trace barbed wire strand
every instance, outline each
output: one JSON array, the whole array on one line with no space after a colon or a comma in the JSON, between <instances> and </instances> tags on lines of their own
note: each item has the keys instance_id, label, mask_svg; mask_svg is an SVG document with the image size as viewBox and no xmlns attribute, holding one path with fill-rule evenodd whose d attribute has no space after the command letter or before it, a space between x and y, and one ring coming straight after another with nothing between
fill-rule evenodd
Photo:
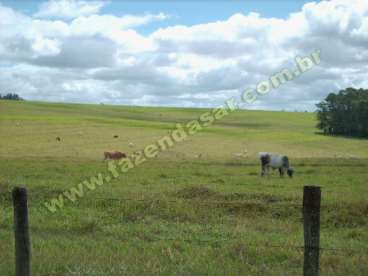
<instances>
[{"instance_id":1,"label":"barbed wire strand","mask_svg":"<svg viewBox=\"0 0 368 276\"><path fill-rule=\"evenodd\" d=\"M360 254L363 256L368 256L368 251L357 250L349 248L335 247L316 247L297 245L286 245L267 243L250 243L242 242L242 240L238 238L211 239L189 239L177 237L178 238L170 237L146 237L145 240L150 239L153 241L178 241L192 243L196 242L203 243L213 243L226 242L237 241L241 242L245 246L251 247L274 248L278 248L290 250L290 249L301 250L308 248L322 251L335 252L334 255L347 256ZM346 253L340 253L344 251ZM140 237L134 237L139 238ZM129 239L124 239L127 240Z\"/></svg>"}]
</instances>

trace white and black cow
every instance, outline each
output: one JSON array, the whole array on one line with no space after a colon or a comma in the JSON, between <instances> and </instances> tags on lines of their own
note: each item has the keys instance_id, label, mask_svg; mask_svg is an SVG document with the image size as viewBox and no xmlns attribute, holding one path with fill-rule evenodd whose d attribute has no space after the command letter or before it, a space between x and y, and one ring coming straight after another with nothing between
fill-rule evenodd
<instances>
[{"instance_id":1,"label":"white and black cow","mask_svg":"<svg viewBox=\"0 0 368 276\"><path fill-rule=\"evenodd\" d=\"M278 169L280 174L280 177L284 176L286 170L288 177L292 178L294 173L294 169L290 166L289 159L286 155L273 154L271 153L266 152L262 152L260 153L259 154L261 162L262 170L261 176L262 175L263 176L267 174L269 174L269 170L270 168L274 169Z\"/></svg>"}]
</instances>

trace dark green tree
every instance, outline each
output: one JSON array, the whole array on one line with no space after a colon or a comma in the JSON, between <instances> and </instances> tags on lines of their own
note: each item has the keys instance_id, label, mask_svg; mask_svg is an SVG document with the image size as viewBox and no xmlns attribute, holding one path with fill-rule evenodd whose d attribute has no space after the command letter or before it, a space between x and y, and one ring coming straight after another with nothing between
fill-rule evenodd
<instances>
[{"instance_id":1,"label":"dark green tree","mask_svg":"<svg viewBox=\"0 0 368 276\"><path fill-rule=\"evenodd\" d=\"M360 89L349 88L339 91L339 94L330 93L325 100L317 104L317 116L318 122L317 127L322 130L325 134L332 135L342 135L356 137L368 137L368 90Z\"/></svg>"},{"instance_id":2,"label":"dark green tree","mask_svg":"<svg viewBox=\"0 0 368 276\"><path fill-rule=\"evenodd\" d=\"M1 95L0 93L0 99L7 100L14 100L18 101L23 100L18 94L12 93L8 93L4 95Z\"/></svg>"}]
</instances>

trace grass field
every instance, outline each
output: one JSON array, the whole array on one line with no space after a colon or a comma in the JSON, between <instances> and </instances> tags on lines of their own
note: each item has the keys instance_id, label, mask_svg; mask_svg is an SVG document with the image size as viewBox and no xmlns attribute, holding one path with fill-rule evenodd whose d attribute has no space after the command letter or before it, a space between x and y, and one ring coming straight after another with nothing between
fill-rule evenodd
<instances>
[{"instance_id":1,"label":"grass field","mask_svg":"<svg viewBox=\"0 0 368 276\"><path fill-rule=\"evenodd\" d=\"M96 174L107 170L102 153L107 150L119 150L130 153L154 142L174 128L176 123L184 123L197 118L207 110L197 109L154 108L0 101L0 275L14 275L13 211L10 192L14 186L24 186L28 188L32 251L32 275L143 275L150 274L177 275L302 275L303 250L294 247L303 245L303 231L301 209L303 185L318 185L322 187L321 232L321 247L345 250L323 250L321 258L321 275L368 275L368 141L338 137L326 137L317 133L315 115L311 113L237 111L147 162L94 191L87 191L84 197L74 203L66 202L64 208L52 214L44 206L45 202ZM280 179L275 172L271 177L261 179L257 155L260 150L287 154L296 170L295 179ZM234 155L240 152L247 152L241 159ZM127 146L132 142L134 147Z\"/></svg>"}]
</instances>

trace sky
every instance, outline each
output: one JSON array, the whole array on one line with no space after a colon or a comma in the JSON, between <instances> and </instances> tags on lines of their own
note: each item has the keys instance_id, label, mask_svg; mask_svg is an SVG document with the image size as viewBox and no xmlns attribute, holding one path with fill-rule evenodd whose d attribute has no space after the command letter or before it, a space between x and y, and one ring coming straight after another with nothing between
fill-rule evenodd
<instances>
[{"instance_id":1,"label":"sky","mask_svg":"<svg viewBox=\"0 0 368 276\"><path fill-rule=\"evenodd\" d=\"M321 63L305 73L260 97L246 108L250 109L314 111L316 104L330 93L349 87L368 88L368 0L303 1L299 0L227 0L177 1L77 0L52 0L46 1L0 0L0 93L16 93L28 100L61 102L96 103L150 106L211 107L222 105L230 97L239 98L244 90L256 88L258 84L284 69L295 67L295 58L307 56L317 49L321 51Z\"/></svg>"}]
</instances>

